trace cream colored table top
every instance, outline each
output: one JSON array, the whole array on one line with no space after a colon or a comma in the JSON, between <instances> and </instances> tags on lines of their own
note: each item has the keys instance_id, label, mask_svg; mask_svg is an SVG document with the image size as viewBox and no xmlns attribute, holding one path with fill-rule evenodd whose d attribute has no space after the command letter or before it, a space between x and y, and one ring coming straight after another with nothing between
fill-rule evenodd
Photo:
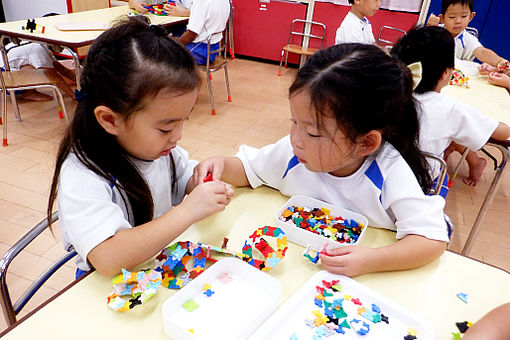
<instances>
[{"instance_id":1,"label":"cream colored table top","mask_svg":"<svg viewBox=\"0 0 510 340\"><path fill-rule=\"evenodd\" d=\"M502 287L510 287L510 274L498 269L447 251L441 258L421 268L407 271L371 274L360 276L356 280L413 311L427 320L434 326L439 339L451 339L450 331L455 330L455 322L467 320L475 321L489 310L510 300L510 291ZM166 339L162 325L161 306L173 293L172 289L160 288L157 294L143 305L124 313L115 312L106 306L106 298L112 290L111 280L94 272L58 297L6 334L4 339L119 339L123 338ZM224 235L230 239L228 248L240 251L244 242L256 228L266 225L275 225L275 214L287 199L276 191L266 188L237 189L235 197L225 211L194 225L178 239L182 241L187 240L221 246ZM303 248L290 242L287 254L283 261L268 273L279 280L283 287L280 306L316 272L322 268L313 265L301 255ZM369 246L380 246L394 242L395 233L370 227L362 244ZM461 291L469 294L469 303L465 304L455 296Z\"/></svg>"},{"instance_id":2,"label":"cream colored table top","mask_svg":"<svg viewBox=\"0 0 510 340\"><path fill-rule=\"evenodd\" d=\"M480 110L483 113L497 120L510 125L510 96L508 92L505 88L493 85L487 82L487 76L469 76L470 80L469 81L470 87L449 85L442 89L442 93L452 96L465 103L473 106Z\"/></svg>"},{"instance_id":3,"label":"cream colored table top","mask_svg":"<svg viewBox=\"0 0 510 340\"><path fill-rule=\"evenodd\" d=\"M129 13L129 6L115 7L83 12L40 18L35 18L36 24L45 26L45 33L40 33L35 31L31 33L27 30L22 30L22 26L26 26L27 20L21 20L4 23L0 23L0 35L19 38L27 40L71 47L79 47L89 45L103 32L101 30L91 31L60 31L56 29L55 23L110 23L119 17ZM160 16L149 14L148 16L153 24L171 25L175 23L188 21L188 17L182 17Z\"/></svg>"}]
</instances>

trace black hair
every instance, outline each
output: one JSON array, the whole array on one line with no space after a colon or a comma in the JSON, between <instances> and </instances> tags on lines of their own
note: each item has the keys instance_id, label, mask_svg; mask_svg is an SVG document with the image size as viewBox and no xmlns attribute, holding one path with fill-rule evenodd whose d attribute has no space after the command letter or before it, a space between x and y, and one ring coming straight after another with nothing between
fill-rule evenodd
<instances>
[{"instance_id":1,"label":"black hair","mask_svg":"<svg viewBox=\"0 0 510 340\"><path fill-rule=\"evenodd\" d=\"M372 130L381 131L383 141L390 143L395 147L410 166L424 192L428 193L432 185L425 156L418 148L419 120L412 93L412 76L407 67L378 48L372 45L350 43L337 45L319 51L309 58L303 67L299 70L296 78L289 90L290 97L305 90L310 95L311 104L315 109L318 125L322 115L335 117L339 128L353 144L361 136Z\"/></svg>"},{"instance_id":2,"label":"black hair","mask_svg":"<svg viewBox=\"0 0 510 340\"><path fill-rule=\"evenodd\" d=\"M61 143L57 156L56 165L51 187L47 213L49 220L57 194L58 180L62 165L69 154L73 153L87 168L117 187L128 197L123 197L126 204L130 205L133 213L132 220L137 226L152 220L154 204L149 186L133 163L133 159L120 145L115 137L104 130L95 117L94 109L102 104L127 119L146 107L152 99L162 91L171 91L176 95L188 93L199 86L200 80L192 57L182 45L170 38L162 26L150 25L147 17L124 17L96 39L89 50L81 77L81 95L72 121ZM174 172L172 186L175 190L175 165L172 157L171 161Z\"/></svg>"},{"instance_id":3,"label":"black hair","mask_svg":"<svg viewBox=\"0 0 510 340\"><path fill-rule=\"evenodd\" d=\"M474 8L473 0L442 0L441 7L441 12L443 15L445 14L447 10L451 5L460 4L464 6L468 6L470 10L470 12L473 12Z\"/></svg>"},{"instance_id":4,"label":"black hair","mask_svg":"<svg viewBox=\"0 0 510 340\"><path fill-rule=\"evenodd\" d=\"M349 4L354 4L354 0L348 0Z\"/></svg>"},{"instance_id":5,"label":"black hair","mask_svg":"<svg viewBox=\"0 0 510 340\"><path fill-rule=\"evenodd\" d=\"M411 30L396 43L391 50L391 54L397 57L404 63L408 65L417 62L421 62L422 66L422 78L415 90L416 93L422 93L434 90L442 75L448 68L454 68L455 58L455 43L453 37L445 28L437 26L428 26L416 28Z\"/></svg>"}]
</instances>

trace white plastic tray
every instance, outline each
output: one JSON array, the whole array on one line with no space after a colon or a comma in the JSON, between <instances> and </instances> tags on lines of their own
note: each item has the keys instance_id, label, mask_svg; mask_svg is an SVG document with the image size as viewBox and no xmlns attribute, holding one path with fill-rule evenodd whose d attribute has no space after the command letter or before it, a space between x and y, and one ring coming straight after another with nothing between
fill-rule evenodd
<instances>
[{"instance_id":1,"label":"white plastic tray","mask_svg":"<svg viewBox=\"0 0 510 340\"><path fill-rule=\"evenodd\" d=\"M412 312L355 281L347 277L330 273L326 271L319 271L308 281L276 312L254 333L250 340L289 339L294 334L298 340L313 339L315 330L305 325L305 319L313 319L312 310L321 309L314 304L314 298L317 294L316 286L322 285L322 280L330 281L339 279L342 286L342 294L352 295L352 298L358 298L368 310L372 303L376 304L384 315L388 316L389 323L380 322L374 324L357 314L357 305L349 301L344 301L343 306L349 322L353 317L366 322L371 326L368 334L364 336L359 335L350 329L345 329L345 334L335 334L324 339L331 340L366 339L364 340L374 339L378 340L403 339L408 333L409 328L414 328L417 332L417 340L433 340L437 338L432 326L426 321Z\"/></svg>"},{"instance_id":2,"label":"white plastic tray","mask_svg":"<svg viewBox=\"0 0 510 340\"><path fill-rule=\"evenodd\" d=\"M229 340L238 340L247 339L254 330L277 308L282 286L276 279L246 263L236 258L226 258L218 261L167 300L162 306L164 332L176 340L216 339ZM191 312L181 306L189 299L193 299L200 306ZM211 297L207 297L202 291L205 284L210 284L214 293ZM217 277L225 272L233 279L228 283L222 283ZM189 330L193 330L192 334Z\"/></svg>"},{"instance_id":3,"label":"white plastic tray","mask_svg":"<svg viewBox=\"0 0 510 340\"><path fill-rule=\"evenodd\" d=\"M320 251L324 244L327 244L328 249L338 248L340 246L358 244L364 237L368 221L366 217L362 215L330 204L323 201L302 195L295 195L288 200L276 214L276 221L286 234L289 241L293 242L305 247L310 245L312 250ZM291 206L302 206L310 208L319 208L323 207L329 209L332 216L340 216L346 219L354 219L364 226L360 235L357 241L353 243L340 243L306 230L300 228L294 225L293 223L281 221L279 218L285 210Z\"/></svg>"}]
</instances>

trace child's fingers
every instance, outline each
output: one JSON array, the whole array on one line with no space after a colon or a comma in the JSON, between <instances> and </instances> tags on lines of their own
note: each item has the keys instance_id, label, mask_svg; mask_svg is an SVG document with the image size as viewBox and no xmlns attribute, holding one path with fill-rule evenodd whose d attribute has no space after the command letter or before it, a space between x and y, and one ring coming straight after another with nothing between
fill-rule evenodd
<instances>
[{"instance_id":1,"label":"child's fingers","mask_svg":"<svg viewBox=\"0 0 510 340\"><path fill-rule=\"evenodd\" d=\"M342 246L337 248L329 249L327 248L322 251L323 254L331 256L339 256L346 255L352 252L349 246Z\"/></svg>"}]
</instances>

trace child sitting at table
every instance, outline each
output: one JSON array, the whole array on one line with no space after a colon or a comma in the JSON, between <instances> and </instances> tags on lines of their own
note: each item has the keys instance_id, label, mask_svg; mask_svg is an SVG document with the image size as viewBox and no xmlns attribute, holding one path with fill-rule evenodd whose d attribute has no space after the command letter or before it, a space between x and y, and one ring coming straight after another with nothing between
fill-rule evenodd
<instances>
[{"instance_id":1,"label":"child sitting at table","mask_svg":"<svg viewBox=\"0 0 510 340\"><path fill-rule=\"evenodd\" d=\"M163 9L168 15L173 16L179 16L186 17L190 16L190 10L193 0L176 0L173 4L169 4L166 0L149 0L143 1L133 0L129 0L129 7L136 10L139 13L148 13L147 5L164 4Z\"/></svg>"},{"instance_id":2,"label":"child sitting at table","mask_svg":"<svg viewBox=\"0 0 510 340\"><path fill-rule=\"evenodd\" d=\"M452 142L455 150L463 152L465 146L472 150L478 150L486 144L490 137L500 140L505 140L510 137L510 128L505 124L484 115L473 107L462 103L451 97L440 93L442 88L448 84L454 67L454 42L452 37L446 29L436 26L429 26L411 30L396 43L390 52L408 65L417 62L421 63L423 70L421 80L415 89L415 97L421 105L422 114L420 136L420 146L423 151L431 153L437 156L442 156ZM469 166L469 175L463 182L469 185L475 185L479 182L486 164L486 160L477 156L475 152L469 151L466 158ZM430 165L433 170L431 175L435 178L439 173L437 161ZM443 194L447 194L447 187L443 187Z\"/></svg>"},{"instance_id":3,"label":"child sitting at table","mask_svg":"<svg viewBox=\"0 0 510 340\"><path fill-rule=\"evenodd\" d=\"M347 14L336 32L335 44L348 43L357 43L374 44L375 40L373 34L371 25L367 18L373 16L379 8L380 4L380 0L349 0L349 2L352 6L351 10Z\"/></svg>"},{"instance_id":4,"label":"child sitting at table","mask_svg":"<svg viewBox=\"0 0 510 340\"><path fill-rule=\"evenodd\" d=\"M203 183L194 182L191 177L195 161L188 160L188 153L176 145L181 138L183 123L189 116L198 96L200 79L191 56L182 46L169 37L163 27L149 24L145 17L136 17L120 23L99 36L92 45L83 70L75 115L60 146L49 198L48 217L52 211L54 201L58 197L60 224L65 248L77 250L78 276L94 267L101 274L110 276L119 273L122 268L130 269L144 262L166 246L192 224L223 209L229 202L233 192L226 184L219 181Z\"/></svg>"},{"instance_id":5,"label":"child sitting at table","mask_svg":"<svg viewBox=\"0 0 510 340\"><path fill-rule=\"evenodd\" d=\"M221 32L225 29L230 13L230 4L229 0L201 0L199 1L191 1L191 7L189 10L189 19L187 28L176 40L185 45L192 55L197 65L205 65L207 61L207 44L209 37L211 40L210 51L219 49L219 43L222 39ZM129 5L138 10L141 6L143 9L143 2L131 0ZM212 63L218 54L214 53L209 56L209 62ZM171 5L165 5L166 12ZM190 0L184 3L189 4Z\"/></svg>"},{"instance_id":6,"label":"child sitting at table","mask_svg":"<svg viewBox=\"0 0 510 340\"><path fill-rule=\"evenodd\" d=\"M455 57L462 60L473 60L475 57L482 62L501 68L509 64L508 60L501 57L491 50L483 46L474 35L467 32L466 28L476 14L473 10L473 0L442 0L441 9L441 13L438 17L432 14L429 18L427 25L436 26L440 21L455 39Z\"/></svg>"},{"instance_id":7,"label":"child sitting at table","mask_svg":"<svg viewBox=\"0 0 510 340\"><path fill-rule=\"evenodd\" d=\"M222 179L237 186L269 186L279 190L285 195L306 195L366 215L370 226L395 230L398 241L388 246L373 249L357 245L351 245L325 251L320 257L323 266L329 271L350 276L379 271L402 270L421 266L434 260L444 252L448 239L447 226L443 217L444 198L426 195L432 186L426 159L418 147L419 122L412 94L412 80L410 72L404 65L375 46L363 44L340 44L321 50L311 56L299 71L289 91L292 127L289 135L274 144L258 149L243 145L235 157L214 157L200 163L194 170L195 181L202 180L210 171L215 179Z\"/></svg>"}]
</instances>

